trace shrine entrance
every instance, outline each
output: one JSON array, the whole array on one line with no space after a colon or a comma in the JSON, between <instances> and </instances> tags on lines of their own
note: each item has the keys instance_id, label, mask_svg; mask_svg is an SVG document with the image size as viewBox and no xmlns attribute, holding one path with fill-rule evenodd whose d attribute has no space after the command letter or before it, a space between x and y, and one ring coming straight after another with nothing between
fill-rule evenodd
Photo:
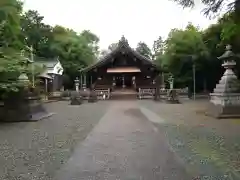
<instances>
[{"instance_id":1,"label":"shrine entrance","mask_svg":"<svg viewBox=\"0 0 240 180\"><path fill-rule=\"evenodd\" d=\"M125 74L123 75L117 75L115 76L116 82L116 88L120 89L121 88L133 88L133 82L134 76L130 74Z\"/></svg>"},{"instance_id":2,"label":"shrine entrance","mask_svg":"<svg viewBox=\"0 0 240 180\"><path fill-rule=\"evenodd\" d=\"M123 67L119 68L111 68L107 69L107 73L112 75L113 79L114 82L115 80L115 88L119 89L123 88L132 89L136 88L134 87L135 81L135 76L141 72L141 70L139 68L135 67Z\"/></svg>"}]
</instances>

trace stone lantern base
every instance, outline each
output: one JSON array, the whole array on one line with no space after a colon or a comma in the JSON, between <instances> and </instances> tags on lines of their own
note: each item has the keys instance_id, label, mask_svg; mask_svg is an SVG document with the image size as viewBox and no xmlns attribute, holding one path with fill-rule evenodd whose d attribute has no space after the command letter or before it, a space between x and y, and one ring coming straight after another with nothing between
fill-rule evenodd
<instances>
[{"instance_id":1,"label":"stone lantern base","mask_svg":"<svg viewBox=\"0 0 240 180\"><path fill-rule=\"evenodd\" d=\"M167 95L167 97L165 101L167 102L165 103L174 104L179 104L180 102L177 94L176 89L170 89Z\"/></svg>"},{"instance_id":2,"label":"stone lantern base","mask_svg":"<svg viewBox=\"0 0 240 180\"><path fill-rule=\"evenodd\" d=\"M240 116L240 93L224 93L226 94L220 93L211 93L210 95L211 97L210 104L207 111L207 115L214 116L212 117L219 118L239 118Z\"/></svg>"},{"instance_id":3,"label":"stone lantern base","mask_svg":"<svg viewBox=\"0 0 240 180\"><path fill-rule=\"evenodd\" d=\"M38 96L24 92L22 92L15 95L13 95L6 99L5 99L3 103L0 107L0 121L3 122L12 122L31 121L36 121L44 119L49 117L53 115L55 113L49 113L42 102Z\"/></svg>"}]
</instances>

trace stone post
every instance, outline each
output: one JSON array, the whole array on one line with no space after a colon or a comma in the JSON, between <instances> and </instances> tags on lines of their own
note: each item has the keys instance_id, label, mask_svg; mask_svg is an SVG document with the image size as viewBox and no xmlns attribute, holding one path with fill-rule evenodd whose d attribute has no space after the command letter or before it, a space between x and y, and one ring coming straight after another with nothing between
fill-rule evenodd
<instances>
[{"instance_id":1,"label":"stone post","mask_svg":"<svg viewBox=\"0 0 240 180\"><path fill-rule=\"evenodd\" d=\"M83 90L86 90L86 74L84 74L83 80L84 78L83 83Z\"/></svg>"},{"instance_id":2,"label":"stone post","mask_svg":"<svg viewBox=\"0 0 240 180\"><path fill-rule=\"evenodd\" d=\"M168 80L169 81L170 89L172 90L174 87L174 79L172 75L171 75Z\"/></svg>"},{"instance_id":3,"label":"stone post","mask_svg":"<svg viewBox=\"0 0 240 180\"><path fill-rule=\"evenodd\" d=\"M75 89L78 93L79 91L79 80L77 76L75 80L74 79L75 85Z\"/></svg>"},{"instance_id":4,"label":"stone post","mask_svg":"<svg viewBox=\"0 0 240 180\"><path fill-rule=\"evenodd\" d=\"M167 93L167 97L166 101L167 103L176 104L180 103L178 97L178 95L176 89L174 89L174 80L173 75L171 75L168 80L169 84L170 84L170 88Z\"/></svg>"}]
</instances>

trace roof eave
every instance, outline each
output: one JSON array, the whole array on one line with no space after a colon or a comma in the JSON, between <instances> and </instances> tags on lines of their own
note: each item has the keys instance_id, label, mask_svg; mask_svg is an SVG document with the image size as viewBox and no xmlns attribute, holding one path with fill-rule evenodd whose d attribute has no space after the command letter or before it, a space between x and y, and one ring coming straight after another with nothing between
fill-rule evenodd
<instances>
[{"instance_id":1,"label":"roof eave","mask_svg":"<svg viewBox=\"0 0 240 180\"><path fill-rule=\"evenodd\" d=\"M127 44L122 43L122 44L115 49L109 53L107 54L103 57L97 62L96 63L89 66L79 71L82 72L87 72L99 66L100 66L106 62L111 56L117 52L124 46L131 51L132 54L140 59L141 59L148 63L154 67L157 68L157 65L153 63L151 59L149 59L142 55L137 52L133 49Z\"/></svg>"}]
</instances>

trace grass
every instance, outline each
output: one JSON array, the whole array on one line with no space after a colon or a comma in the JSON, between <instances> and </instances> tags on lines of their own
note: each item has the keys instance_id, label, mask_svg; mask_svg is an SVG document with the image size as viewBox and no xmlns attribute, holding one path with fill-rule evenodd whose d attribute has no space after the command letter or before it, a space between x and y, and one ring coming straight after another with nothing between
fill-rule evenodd
<instances>
[{"instance_id":1,"label":"grass","mask_svg":"<svg viewBox=\"0 0 240 180\"><path fill-rule=\"evenodd\" d=\"M231 121L233 124L240 125L240 119L232 119Z\"/></svg>"},{"instance_id":2,"label":"grass","mask_svg":"<svg viewBox=\"0 0 240 180\"><path fill-rule=\"evenodd\" d=\"M240 179L240 171L239 169L235 167L235 163L232 161L231 160L231 153L225 149L223 148L215 148L218 146L212 142L211 143L211 144L205 140L202 140L197 142L195 141L191 141L190 146L192 147L192 151L197 155L201 157L201 159L205 159L206 161L206 163L211 163L213 164L223 172L227 177L227 179L232 180L238 178L236 179Z\"/></svg>"}]
</instances>

